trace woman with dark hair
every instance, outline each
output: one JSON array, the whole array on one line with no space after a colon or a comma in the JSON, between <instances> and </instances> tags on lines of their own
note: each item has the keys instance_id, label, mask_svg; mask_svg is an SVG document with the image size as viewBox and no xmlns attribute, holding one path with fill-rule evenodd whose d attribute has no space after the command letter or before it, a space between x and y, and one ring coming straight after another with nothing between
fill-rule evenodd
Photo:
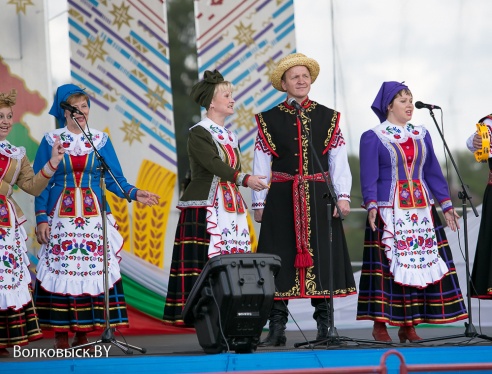
<instances>
[{"instance_id":1,"label":"woman with dark hair","mask_svg":"<svg viewBox=\"0 0 492 374\"><path fill-rule=\"evenodd\" d=\"M459 228L456 213L450 199L448 186L434 152L431 137L425 127L410 124L414 108L412 92L402 83L392 81L383 83L372 106L381 123L377 126L363 133L360 142L360 169L363 204L368 211L358 301L357 320L374 320L373 338L379 341L390 342L391 338L386 330L386 323L399 327L398 336L401 342L422 340L415 331L415 326L421 323L440 324L455 322L467 318L466 309L448 242L434 203L433 196L442 208L447 225L454 231Z\"/></svg>"}]
</instances>

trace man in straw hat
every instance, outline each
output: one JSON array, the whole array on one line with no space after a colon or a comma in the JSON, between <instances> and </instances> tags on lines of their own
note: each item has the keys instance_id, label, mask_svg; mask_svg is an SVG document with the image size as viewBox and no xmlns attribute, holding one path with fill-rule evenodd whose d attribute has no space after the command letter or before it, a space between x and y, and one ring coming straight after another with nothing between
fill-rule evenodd
<instances>
[{"instance_id":1,"label":"man in straw hat","mask_svg":"<svg viewBox=\"0 0 492 374\"><path fill-rule=\"evenodd\" d=\"M294 53L281 59L271 75L272 87L286 93L285 101L269 110L255 115L258 128L254 161L254 174L270 176L268 181L271 185L269 191L253 192L254 219L261 224L258 247L258 252L271 253L281 256L282 266L276 278L276 291L274 304L269 317L269 335L260 345L267 346L284 346L286 341L285 330L288 317L287 303L289 299L310 298L315 309L313 317L317 322L317 339L326 339L329 323L329 270L334 268L333 281L333 297L342 297L357 293L341 220L334 203L331 213L333 264L329 263L330 253L327 232L329 223L326 204L334 201L323 199L330 193L322 173L328 176L335 192L334 198L344 217L350 212L350 193L352 181L344 138L339 127L340 113L309 99L308 94L319 73L319 64L314 60L300 53Z\"/></svg>"}]
</instances>

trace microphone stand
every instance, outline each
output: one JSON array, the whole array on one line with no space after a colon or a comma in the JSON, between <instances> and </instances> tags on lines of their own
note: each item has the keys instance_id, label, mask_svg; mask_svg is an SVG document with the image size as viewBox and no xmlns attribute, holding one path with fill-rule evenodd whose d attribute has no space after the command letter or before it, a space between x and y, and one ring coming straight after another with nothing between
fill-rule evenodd
<instances>
[{"instance_id":1,"label":"microphone stand","mask_svg":"<svg viewBox=\"0 0 492 374\"><path fill-rule=\"evenodd\" d=\"M108 264L107 227L107 211L105 173L109 174L125 197L129 203L132 201L130 197L122 187L103 158L94 145L92 139L90 132L86 133L74 116L74 112L72 110L71 117L91 145L94 152L95 156L99 163L99 167L97 168L100 172L101 204L102 229L103 235L103 264L104 276L103 280L104 286L104 306L105 328L99 340L74 347L70 349L81 349L85 347L96 345L103 343L110 343L120 348L126 354L133 354L132 348L142 353L146 353L146 349L135 346L116 340L114 333L115 329L111 327L110 322L109 297L109 286L108 282L109 276Z\"/></svg>"},{"instance_id":2,"label":"microphone stand","mask_svg":"<svg viewBox=\"0 0 492 374\"><path fill-rule=\"evenodd\" d=\"M318 345L326 344L327 347L333 345L341 345L343 341L370 343L371 344L378 343L387 345L387 342L382 342L356 339L345 337L340 337L334 323L333 291L334 287L333 247L332 240L332 201L342 221L344 218L340 208L338 207L336 195L331 181L331 175L328 179L329 169L325 172L321 162L312 143L311 135L307 127L307 123L311 121L310 117L303 111L296 108L296 115L301 127L302 132L305 137L317 165L320 170L328 190L328 194L324 194L323 198L328 198L327 203L327 218L328 226L327 230L328 240L329 266L329 326L328 333L326 338L302 342L293 344L295 348L307 345L311 348ZM326 302L326 295L323 300ZM303 115L305 120L303 122ZM319 247L316 249L319 251Z\"/></svg>"},{"instance_id":3,"label":"microphone stand","mask_svg":"<svg viewBox=\"0 0 492 374\"><path fill-rule=\"evenodd\" d=\"M415 342L416 343L422 343L440 340L458 338L462 337L477 338L492 341L492 337L477 333L472 321L472 314L470 285L471 281L469 266L468 236L467 215L467 201L468 201L476 217L478 217L478 213L472 202L467 185L465 185L452 155L445 140L444 136L435 118L432 108L428 108L431 116L436 126L445 148L446 152L449 157L461 184L462 191L458 192L458 197L462 200L463 222L464 236L465 258L466 281L467 291L468 324L465 321L465 332L462 334L440 337L423 339Z\"/></svg>"}]
</instances>

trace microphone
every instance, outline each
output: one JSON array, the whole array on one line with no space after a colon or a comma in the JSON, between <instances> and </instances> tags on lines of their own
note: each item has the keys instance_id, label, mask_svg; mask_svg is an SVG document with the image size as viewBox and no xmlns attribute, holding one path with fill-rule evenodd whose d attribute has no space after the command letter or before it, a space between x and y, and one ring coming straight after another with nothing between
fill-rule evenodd
<instances>
[{"instance_id":1,"label":"microphone","mask_svg":"<svg viewBox=\"0 0 492 374\"><path fill-rule=\"evenodd\" d=\"M65 101L63 101L60 103L60 107L71 112L72 114L75 113L79 114L84 116L84 115L81 111L69 104Z\"/></svg>"},{"instance_id":2,"label":"microphone","mask_svg":"<svg viewBox=\"0 0 492 374\"><path fill-rule=\"evenodd\" d=\"M419 109L426 108L430 110L437 109L442 109L439 106L430 104L425 104L420 101L418 101L414 104L417 109Z\"/></svg>"},{"instance_id":3,"label":"microphone","mask_svg":"<svg viewBox=\"0 0 492 374\"><path fill-rule=\"evenodd\" d=\"M296 98L290 98L289 100L288 98L288 103L291 107L292 106L298 110L304 112L305 109L294 99Z\"/></svg>"}]
</instances>

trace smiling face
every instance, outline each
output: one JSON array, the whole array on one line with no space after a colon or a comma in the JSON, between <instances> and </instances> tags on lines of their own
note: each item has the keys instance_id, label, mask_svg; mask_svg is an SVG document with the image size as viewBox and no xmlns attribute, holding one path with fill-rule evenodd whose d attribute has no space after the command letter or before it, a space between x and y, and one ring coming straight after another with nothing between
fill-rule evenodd
<instances>
[{"instance_id":1,"label":"smiling face","mask_svg":"<svg viewBox=\"0 0 492 374\"><path fill-rule=\"evenodd\" d=\"M83 115L76 113L73 115L75 119L80 125L85 130L88 119L90 110L86 96L83 94L76 94L69 97L67 101L70 105L79 110ZM71 117L71 112L65 109L66 126L68 130L76 134L81 132L79 128L75 122Z\"/></svg>"},{"instance_id":2,"label":"smiling face","mask_svg":"<svg viewBox=\"0 0 492 374\"><path fill-rule=\"evenodd\" d=\"M403 126L412 118L414 108L413 101L413 96L409 90L401 90L395 97L388 107L387 120L396 125Z\"/></svg>"},{"instance_id":3,"label":"smiling face","mask_svg":"<svg viewBox=\"0 0 492 374\"><path fill-rule=\"evenodd\" d=\"M6 139L12 128L13 120L13 112L11 107L9 106L4 106L0 107L0 141L2 141Z\"/></svg>"},{"instance_id":4,"label":"smiling face","mask_svg":"<svg viewBox=\"0 0 492 374\"><path fill-rule=\"evenodd\" d=\"M292 97L296 99L296 101L301 102L307 97L310 91L312 81L311 76L309 69L305 66L294 66L285 72L281 82L282 87L287 94L288 98Z\"/></svg>"},{"instance_id":5,"label":"smiling face","mask_svg":"<svg viewBox=\"0 0 492 374\"><path fill-rule=\"evenodd\" d=\"M232 90L232 86L228 83L222 84L218 83L216 87L214 96L211 102L209 109L213 109L216 114L224 116L224 118L234 113L234 105L235 101L233 98Z\"/></svg>"}]
</instances>

